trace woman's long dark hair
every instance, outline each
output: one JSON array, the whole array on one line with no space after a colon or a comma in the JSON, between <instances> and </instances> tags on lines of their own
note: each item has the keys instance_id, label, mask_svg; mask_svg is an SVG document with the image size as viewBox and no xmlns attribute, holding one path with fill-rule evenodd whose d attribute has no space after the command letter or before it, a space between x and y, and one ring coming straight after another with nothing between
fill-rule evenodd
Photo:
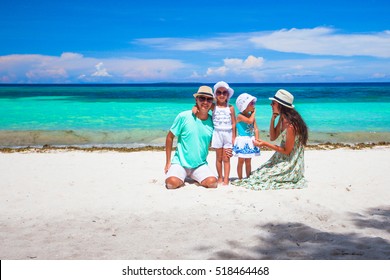
<instances>
[{"instance_id":1,"label":"woman's long dark hair","mask_svg":"<svg viewBox=\"0 0 390 280\"><path fill-rule=\"evenodd\" d=\"M280 115L281 115L294 127L296 135L298 135L299 139L299 141L302 145L306 145L308 140L308 128L305 122L301 116L295 109L280 105Z\"/></svg>"}]
</instances>

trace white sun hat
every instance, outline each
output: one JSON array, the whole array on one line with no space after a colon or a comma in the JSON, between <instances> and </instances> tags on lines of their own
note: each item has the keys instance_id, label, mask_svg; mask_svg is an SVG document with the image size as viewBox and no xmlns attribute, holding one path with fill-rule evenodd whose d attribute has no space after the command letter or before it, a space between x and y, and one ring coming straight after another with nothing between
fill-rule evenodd
<instances>
[{"instance_id":1,"label":"white sun hat","mask_svg":"<svg viewBox=\"0 0 390 280\"><path fill-rule=\"evenodd\" d=\"M293 101L294 101L294 97L291 93L286 90L282 89L279 89L274 96L268 99L273 100L284 106L288 107L289 108L294 108Z\"/></svg>"},{"instance_id":2,"label":"white sun hat","mask_svg":"<svg viewBox=\"0 0 390 280\"><path fill-rule=\"evenodd\" d=\"M227 89L229 93L228 99L229 99L233 96L234 92L235 91L231 88L230 87L227 83L223 81L221 81L217 82L214 86L214 96L216 99L216 93L217 89L222 87Z\"/></svg>"},{"instance_id":3,"label":"white sun hat","mask_svg":"<svg viewBox=\"0 0 390 280\"><path fill-rule=\"evenodd\" d=\"M241 112L245 111L248 106L252 101L256 102L257 100L257 98L247 93L243 93L239 95L236 101L236 105L239 111Z\"/></svg>"}]
</instances>

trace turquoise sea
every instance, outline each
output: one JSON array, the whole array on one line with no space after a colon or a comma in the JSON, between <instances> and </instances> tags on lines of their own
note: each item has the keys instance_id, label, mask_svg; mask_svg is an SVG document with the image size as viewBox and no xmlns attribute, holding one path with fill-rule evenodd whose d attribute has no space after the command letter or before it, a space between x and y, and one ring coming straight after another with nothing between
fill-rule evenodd
<instances>
[{"instance_id":1,"label":"turquoise sea","mask_svg":"<svg viewBox=\"0 0 390 280\"><path fill-rule=\"evenodd\" d=\"M162 84L95 85L0 85L0 147L15 147L51 145L70 146L118 146L133 147L151 145L164 146L166 134L176 115L181 111L191 109L194 103L193 94L201 84L186 84L164 83ZM261 137L267 139L271 110L269 98L280 88L288 89L294 96L296 108L306 121L310 131L309 143L331 142L350 143L390 141L390 83L339 83L311 84L230 84L235 91L231 102L235 107L235 100L240 93L247 92L258 98L256 105L258 126L262 130Z\"/></svg>"}]
</instances>

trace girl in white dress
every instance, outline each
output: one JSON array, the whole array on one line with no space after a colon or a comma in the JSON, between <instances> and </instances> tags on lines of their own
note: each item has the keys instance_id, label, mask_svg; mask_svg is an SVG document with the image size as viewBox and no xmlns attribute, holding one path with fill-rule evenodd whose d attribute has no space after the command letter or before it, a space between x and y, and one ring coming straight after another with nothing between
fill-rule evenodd
<instances>
[{"instance_id":1,"label":"girl in white dress","mask_svg":"<svg viewBox=\"0 0 390 280\"><path fill-rule=\"evenodd\" d=\"M227 83L220 81L214 85L214 95L216 99L216 105L214 106L212 115L213 119L214 129L211 147L216 149L216 168L218 175L218 183L225 185L229 185L230 163L230 157L228 156L231 152L236 135L236 128L235 111L233 106L228 103L234 92Z\"/></svg>"}]
</instances>

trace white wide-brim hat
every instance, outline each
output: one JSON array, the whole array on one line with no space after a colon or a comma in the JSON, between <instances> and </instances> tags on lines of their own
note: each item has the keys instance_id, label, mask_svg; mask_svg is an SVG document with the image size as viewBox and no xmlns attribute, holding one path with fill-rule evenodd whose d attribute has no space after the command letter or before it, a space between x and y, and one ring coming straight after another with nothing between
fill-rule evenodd
<instances>
[{"instance_id":1,"label":"white wide-brim hat","mask_svg":"<svg viewBox=\"0 0 390 280\"><path fill-rule=\"evenodd\" d=\"M229 99L233 96L234 92L235 91L231 88L230 87L227 83L223 81L221 81L217 82L214 86L214 96L216 99L216 93L217 89L222 87L227 89L227 90L229 93L228 99Z\"/></svg>"},{"instance_id":2,"label":"white wide-brim hat","mask_svg":"<svg viewBox=\"0 0 390 280\"><path fill-rule=\"evenodd\" d=\"M294 97L291 93L286 90L282 89L279 89L274 96L269 98L271 100L273 100L284 106L288 107L289 108L294 108L293 101L294 101Z\"/></svg>"},{"instance_id":3,"label":"white wide-brim hat","mask_svg":"<svg viewBox=\"0 0 390 280\"><path fill-rule=\"evenodd\" d=\"M199 96L206 96L214 98L213 92L211 87L207 86L200 86L197 92L192 95L195 97L195 98Z\"/></svg>"},{"instance_id":4,"label":"white wide-brim hat","mask_svg":"<svg viewBox=\"0 0 390 280\"><path fill-rule=\"evenodd\" d=\"M256 102L257 100L257 98L247 93L243 93L239 95L236 101L236 105L239 111L242 112L246 110L248 106L252 101Z\"/></svg>"}]
</instances>

